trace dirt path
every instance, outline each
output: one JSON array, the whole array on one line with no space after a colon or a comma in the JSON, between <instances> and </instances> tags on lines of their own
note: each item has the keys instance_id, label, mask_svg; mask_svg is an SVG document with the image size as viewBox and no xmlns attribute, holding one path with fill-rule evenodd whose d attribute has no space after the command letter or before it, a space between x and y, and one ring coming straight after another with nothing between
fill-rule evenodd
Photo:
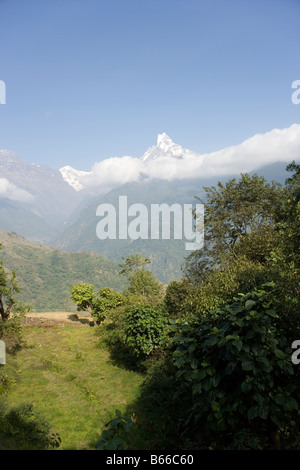
<instances>
[{"instance_id":1,"label":"dirt path","mask_svg":"<svg viewBox=\"0 0 300 470\"><path fill-rule=\"evenodd\" d=\"M69 312L31 312L26 315L25 320L26 324L32 325L51 326L56 326L60 325L63 326L69 324L80 327L81 326L93 326L93 319L90 315L86 314L83 315L79 313Z\"/></svg>"}]
</instances>

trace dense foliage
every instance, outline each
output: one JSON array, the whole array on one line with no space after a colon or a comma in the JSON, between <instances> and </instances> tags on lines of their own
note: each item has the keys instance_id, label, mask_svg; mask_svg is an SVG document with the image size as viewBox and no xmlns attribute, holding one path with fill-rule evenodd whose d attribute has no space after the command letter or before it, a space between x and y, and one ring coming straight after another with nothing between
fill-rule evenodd
<instances>
[{"instance_id":1,"label":"dense foliage","mask_svg":"<svg viewBox=\"0 0 300 470\"><path fill-rule=\"evenodd\" d=\"M4 321L10 318L12 312L22 312L26 310L26 307L20 302L16 300L16 294L21 293L16 277L16 271L14 268L9 274L5 268L4 268L2 259L0 262L0 320ZM2 246L0 243L0 251Z\"/></svg>"},{"instance_id":2,"label":"dense foliage","mask_svg":"<svg viewBox=\"0 0 300 470\"><path fill-rule=\"evenodd\" d=\"M114 291L108 287L102 288L96 293L94 291L94 285L83 283L71 286L71 298L77 305L77 311L89 311L98 325L102 321L107 317L109 311L115 309L124 304L124 295Z\"/></svg>"},{"instance_id":3,"label":"dense foliage","mask_svg":"<svg viewBox=\"0 0 300 470\"><path fill-rule=\"evenodd\" d=\"M52 429L46 419L39 413L35 411L31 403L22 403L15 407L10 408L2 403L0 403L0 449L21 450L47 450L59 447L60 443L60 438L57 432Z\"/></svg>"},{"instance_id":4,"label":"dense foliage","mask_svg":"<svg viewBox=\"0 0 300 470\"><path fill-rule=\"evenodd\" d=\"M291 360L291 344L277 324L278 314L274 308L275 291L268 285L262 289L239 295L231 305L211 312L207 315L185 323L181 326L177 325L171 346L172 357L176 368L176 388L178 396L190 396L189 406L185 411L185 420L182 426L186 435L198 438L198 445L221 448L234 445L236 432L242 432L255 438L249 448L253 447L255 441L258 448L274 445L279 432L283 436L286 429L298 431L297 423L299 419L299 375Z\"/></svg>"},{"instance_id":5,"label":"dense foliage","mask_svg":"<svg viewBox=\"0 0 300 470\"><path fill-rule=\"evenodd\" d=\"M139 405L154 422L155 435L161 446L177 448L250 449L299 448L299 408L300 376L297 366L292 363L292 343L299 338L300 330L300 166L293 163L287 168L292 174L283 188L278 183L268 184L263 177L242 175L240 180L233 179L216 187L206 188L205 217L205 234L206 244L203 250L192 253L187 259L183 280L168 284L164 303L172 320L172 333L157 368L152 367L145 382Z\"/></svg>"},{"instance_id":6,"label":"dense foliage","mask_svg":"<svg viewBox=\"0 0 300 470\"><path fill-rule=\"evenodd\" d=\"M145 269L150 262L149 257L144 257L139 254L135 254L126 258L124 263L119 264L120 268L119 274L125 276L127 279L128 286L124 293L128 297L136 296L141 298L142 303L155 304L163 300L164 294L164 289L163 284L154 277L150 271Z\"/></svg>"},{"instance_id":7,"label":"dense foliage","mask_svg":"<svg viewBox=\"0 0 300 470\"><path fill-rule=\"evenodd\" d=\"M127 307L123 323L124 339L125 343L135 356L145 355L147 356L155 350L160 347L166 335L168 328L168 318L165 311L159 306L154 307L144 304L140 304L142 305Z\"/></svg>"}]
</instances>

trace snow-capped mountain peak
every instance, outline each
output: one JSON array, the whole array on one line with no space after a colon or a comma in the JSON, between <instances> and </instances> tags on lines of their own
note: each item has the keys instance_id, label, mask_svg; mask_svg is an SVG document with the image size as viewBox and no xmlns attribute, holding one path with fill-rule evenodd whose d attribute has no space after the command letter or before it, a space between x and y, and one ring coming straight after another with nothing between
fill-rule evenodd
<instances>
[{"instance_id":1,"label":"snow-capped mountain peak","mask_svg":"<svg viewBox=\"0 0 300 470\"><path fill-rule=\"evenodd\" d=\"M82 177L87 175L90 173L89 172L78 170L75 169L70 166L65 166L59 169L59 170L62 175L64 180L77 191L83 190L84 186L81 181Z\"/></svg>"},{"instance_id":2,"label":"snow-capped mountain peak","mask_svg":"<svg viewBox=\"0 0 300 470\"><path fill-rule=\"evenodd\" d=\"M6 164L14 162L19 161L19 157L13 152L9 150L5 149L1 149L0 152L0 164L2 160L3 162L7 163Z\"/></svg>"},{"instance_id":3,"label":"snow-capped mountain peak","mask_svg":"<svg viewBox=\"0 0 300 470\"><path fill-rule=\"evenodd\" d=\"M183 148L179 145L173 142L171 138L164 132L157 135L157 140L156 144L148 148L148 150L139 158L144 162L158 159L167 157L171 157L176 159L180 159L189 151ZM78 192L86 188L88 182L88 175L92 175L92 172L83 171L77 170L70 166L65 166L59 169L59 170L64 180Z\"/></svg>"},{"instance_id":4,"label":"snow-capped mountain peak","mask_svg":"<svg viewBox=\"0 0 300 470\"><path fill-rule=\"evenodd\" d=\"M173 145L173 141L172 140L166 133L161 133L163 134L158 134L157 139L157 146L159 146L162 148L167 148Z\"/></svg>"},{"instance_id":5,"label":"snow-capped mountain peak","mask_svg":"<svg viewBox=\"0 0 300 470\"><path fill-rule=\"evenodd\" d=\"M142 161L166 157L180 158L184 152L184 149L179 145L174 143L170 137L165 133L161 133L163 134L158 134L157 139L157 143L153 146L148 148L148 149L141 158Z\"/></svg>"}]
</instances>

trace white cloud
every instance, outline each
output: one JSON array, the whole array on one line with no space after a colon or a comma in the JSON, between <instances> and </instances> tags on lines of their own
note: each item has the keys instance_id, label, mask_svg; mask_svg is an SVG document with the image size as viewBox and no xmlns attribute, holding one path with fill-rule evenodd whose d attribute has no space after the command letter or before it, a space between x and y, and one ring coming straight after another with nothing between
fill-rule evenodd
<instances>
[{"instance_id":1,"label":"white cloud","mask_svg":"<svg viewBox=\"0 0 300 470\"><path fill-rule=\"evenodd\" d=\"M0 197L4 197L14 201L26 202L30 202L33 200L34 196L33 196L28 192L22 189L17 187L14 183L9 182L6 178L0 178Z\"/></svg>"},{"instance_id":2,"label":"white cloud","mask_svg":"<svg viewBox=\"0 0 300 470\"><path fill-rule=\"evenodd\" d=\"M122 157L113 157L94 164L91 173L82 177L81 182L84 186L101 187L101 192L107 192L114 187L129 182L137 181L142 177L144 164L141 160L130 156L124 156Z\"/></svg>"},{"instance_id":3,"label":"white cloud","mask_svg":"<svg viewBox=\"0 0 300 470\"><path fill-rule=\"evenodd\" d=\"M184 149L182 158L175 158L164 156L151 160L143 160L129 156L110 158L94 164L91 172L83 177L81 181L85 186L101 188L101 192L106 192L119 185L144 179L158 179L171 181L177 179L203 178L215 176L237 175L243 172L248 172L257 170L263 166L281 161L288 163L294 160L300 161L300 124L293 124L289 128L281 129L274 129L264 134L257 134L238 145L229 147L211 153L199 154Z\"/></svg>"}]
</instances>

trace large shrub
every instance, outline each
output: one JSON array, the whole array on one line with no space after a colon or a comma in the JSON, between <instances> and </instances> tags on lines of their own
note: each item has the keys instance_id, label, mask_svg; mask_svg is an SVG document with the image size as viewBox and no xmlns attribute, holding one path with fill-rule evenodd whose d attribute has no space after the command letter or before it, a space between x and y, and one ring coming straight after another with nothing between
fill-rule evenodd
<instances>
[{"instance_id":1,"label":"large shrub","mask_svg":"<svg viewBox=\"0 0 300 470\"><path fill-rule=\"evenodd\" d=\"M181 411L181 416L185 417L182 427L187 437L197 438L197 445L211 446L215 448L235 447L239 438L243 448L260 447L279 446L287 430L290 434L296 431L299 414L299 376L291 361L291 346L277 324L278 316L273 307L274 290L270 284L261 289L253 291L245 295L240 294L231 305L211 312L205 316L180 325L179 333L177 324L170 348L176 370L176 381L177 399L191 397L187 409Z\"/></svg>"},{"instance_id":2,"label":"large shrub","mask_svg":"<svg viewBox=\"0 0 300 470\"><path fill-rule=\"evenodd\" d=\"M187 314L187 310L191 301L195 296L197 292L196 288L184 277L181 281L171 281L166 289L164 300L167 310L170 316L174 318L179 318Z\"/></svg>"},{"instance_id":3,"label":"large shrub","mask_svg":"<svg viewBox=\"0 0 300 470\"><path fill-rule=\"evenodd\" d=\"M161 306L152 306L145 304L139 304L141 305L127 307L123 323L124 342L136 357L143 356L149 356L153 351L161 346L161 344L165 337L168 326L168 316Z\"/></svg>"},{"instance_id":4,"label":"large shrub","mask_svg":"<svg viewBox=\"0 0 300 470\"><path fill-rule=\"evenodd\" d=\"M101 288L98 293L93 302L92 309L92 315L96 321L98 323L102 322L105 318L109 317L109 314L114 311L120 307L124 304L125 300L123 295L107 287L105 288Z\"/></svg>"},{"instance_id":5,"label":"large shrub","mask_svg":"<svg viewBox=\"0 0 300 470\"><path fill-rule=\"evenodd\" d=\"M107 287L101 288L96 294L94 291L94 286L91 284L82 283L71 286L71 294L70 298L77 304L77 311L89 311L98 325L99 324L108 317L110 312L116 309L124 304L125 300L123 295Z\"/></svg>"}]
</instances>

